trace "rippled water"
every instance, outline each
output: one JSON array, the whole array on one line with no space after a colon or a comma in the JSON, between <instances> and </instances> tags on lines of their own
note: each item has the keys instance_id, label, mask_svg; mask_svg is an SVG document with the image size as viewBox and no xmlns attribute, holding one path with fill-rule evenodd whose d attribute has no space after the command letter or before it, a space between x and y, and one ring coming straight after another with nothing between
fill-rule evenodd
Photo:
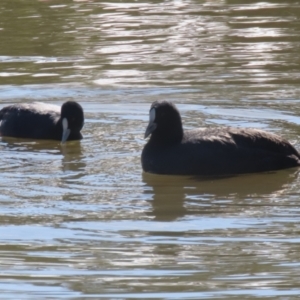
<instances>
[{"instance_id":1,"label":"rippled water","mask_svg":"<svg viewBox=\"0 0 300 300\"><path fill-rule=\"evenodd\" d=\"M69 99L79 101L85 110L86 119L82 141L68 143L63 147L55 141L37 141L3 138L0 142L0 271L0 298L7 299L93 299L258 299L266 297L273 299L298 299L300 293L299 178L297 169L205 181L187 177L143 174L140 164L140 154L144 144L143 136L148 120L148 111L152 101L162 99L176 102L181 112L185 128L225 125L260 128L283 135L300 149L300 83L299 1L194 1L190 0L158 1L72 1L2 0L0 10L0 106L27 101L42 101L59 105Z\"/></svg>"}]
</instances>

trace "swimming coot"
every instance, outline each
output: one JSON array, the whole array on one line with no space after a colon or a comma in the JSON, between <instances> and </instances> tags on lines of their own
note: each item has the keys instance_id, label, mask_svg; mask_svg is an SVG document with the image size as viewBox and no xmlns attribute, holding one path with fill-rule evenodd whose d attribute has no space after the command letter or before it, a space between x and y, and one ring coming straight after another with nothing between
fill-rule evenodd
<instances>
[{"instance_id":1,"label":"swimming coot","mask_svg":"<svg viewBox=\"0 0 300 300\"><path fill-rule=\"evenodd\" d=\"M150 117L149 124L145 133L145 138L151 135L150 139L143 149L141 159L142 167L145 172L160 174L187 175L214 176L267 171L295 167L300 165L300 155L296 149L286 140L277 135L256 129L245 129L226 127L208 128L184 131L182 127L181 116L174 104L165 101L159 102L158 101L153 103L150 109Z\"/></svg>"},{"instance_id":2,"label":"swimming coot","mask_svg":"<svg viewBox=\"0 0 300 300\"><path fill-rule=\"evenodd\" d=\"M59 140L63 143L69 140L79 140L83 138L80 132L84 123L84 115L82 107L77 102L71 101L67 101L61 107L54 105L37 102L25 104L18 104L7 106L0 110L0 135L2 136L22 138Z\"/></svg>"}]
</instances>

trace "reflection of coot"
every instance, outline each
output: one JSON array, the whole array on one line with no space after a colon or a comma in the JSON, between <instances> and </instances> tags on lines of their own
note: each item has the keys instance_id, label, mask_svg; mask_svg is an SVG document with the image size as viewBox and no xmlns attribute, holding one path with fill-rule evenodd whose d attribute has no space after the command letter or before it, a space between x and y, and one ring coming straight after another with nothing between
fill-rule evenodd
<instances>
[{"instance_id":1,"label":"reflection of coot","mask_svg":"<svg viewBox=\"0 0 300 300\"><path fill-rule=\"evenodd\" d=\"M189 215L224 212L228 204L233 210L232 206L238 201L240 206L246 205L243 198L247 198L247 205L251 205L250 198L268 198L283 193L286 188L296 177L298 172L290 170L282 170L273 172L254 174L240 175L232 177L222 178L208 178L205 180L194 177L182 176L168 176L143 173L143 180L145 184L145 193L153 196L151 203L153 210L149 215L154 216L155 220L164 221L171 221ZM196 205L189 206L191 203Z\"/></svg>"},{"instance_id":2,"label":"reflection of coot","mask_svg":"<svg viewBox=\"0 0 300 300\"><path fill-rule=\"evenodd\" d=\"M83 159L84 157L82 150L82 148L81 143L75 142L68 144L68 147L61 147L61 152L63 156L62 163L63 172L64 171L70 171L74 172L73 179L78 179L83 176L85 172L86 164Z\"/></svg>"},{"instance_id":3,"label":"reflection of coot","mask_svg":"<svg viewBox=\"0 0 300 300\"><path fill-rule=\"evenodd\" d=\"M183 181L179 181L185 177L171 176L155 175L147 173L143 173L143 180L146 185L152 189L145 189L145 193L153 195L153 200L151 203L153 207L153 211L149 214L155 217L155 220L160 221L171 221L178 218L185 216L186 212L184 205L184 201L185 197L184 192L184 186Z\"/></svg>"},{"instance_id":4,"label":"reflection of coot","mask_svg":"<svg viewBox=\"0 0 300 300\"><path fill-rule=\"evenodd\" d=\"M65 145L61 145L56 142L49 140L43 140L31 141L27 139L18 139L7 137L2 137L2 142L1 144L3 148L8 148L11 152L14 151L20 153L29 153L24 156L29 158L27 159L32 159L32 154L37 153L43 155L48 155L62 156L62 171L74 171L77 177L81 177L87 164L83 160L84 156L81 143L77 141L69 142L67 148Z\"/></svg>"},{"instance_id":5,"label":"reflection of coot","mask_svg":"<svg viewBox=\"0 0 300 300\"><path fill-rule=\"evenodd\" d=\"M79 140L83 138L80 132L84 123L84 115L82 107L76 102L68 101L63 104L61 108L59 106L42 103L17 104L5 107L0 112L0 118L1 122L0 129L0 135L19 138L44 139L59 140L63 143L69 140Z\"/></svg>"},{"instance_id":6,"label":"reflection of coot","mask_svg":"<svg viewBox=\"0 0 300 300\"><path fill-rule=\"evenodd\" d=\"M231 127L211 128L183 131L180 114L176 107L171 103L164 101L162 102L154 102L151 107L149 124L146 130L145 137L151 135L150 139L143 150L141 159L143 170L150 173L176 175L199 175L203 176L236 174L269 171L295 167L300 165L300 155L297 151L289 142L278 136L261 130L232 128Z\"/></svg>"}]
</instances>

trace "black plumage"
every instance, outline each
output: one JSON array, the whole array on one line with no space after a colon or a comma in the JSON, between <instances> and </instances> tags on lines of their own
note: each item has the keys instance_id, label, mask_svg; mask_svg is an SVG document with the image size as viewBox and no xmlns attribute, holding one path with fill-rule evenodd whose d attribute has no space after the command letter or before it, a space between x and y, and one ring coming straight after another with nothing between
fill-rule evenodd
<instances>
[{"instance_id":1,"label":"black plumage","mask_svg":"<svg viewBox=\"0 0 300 300\"><path fill-rule=\"evenodd\" d=\"M0 135L3 136L20 138L41 139L61 140L62 144L68 140L78 140L82 139L81 129L82 129L84 122L84 115L82 107L76 102L72 101L68 101L63 104L61 108L58 106L39 102L19 104L12 105L4 107L0 112Z\"/></svg>"},{"instance_id":2,"label":"black plumage","mask_svg":"<svg viewBox=\"0 0 300 300\"><path fill-rule=\"evenodd\" d=\"M152 103L150 111L150 119L149 124L146 130L145 137L152 135L143 149L141 159L142 167L145 172L160 174L187 175L212 176L219 176L235 174L261 172L300 166L300 155L296 149L286 140L277 135L262 130L254 129L244 129L229 127L208 128L191 130L184 131L182 127L181 116L175 105L166 101Z\"/></svg>"}]
</instances>

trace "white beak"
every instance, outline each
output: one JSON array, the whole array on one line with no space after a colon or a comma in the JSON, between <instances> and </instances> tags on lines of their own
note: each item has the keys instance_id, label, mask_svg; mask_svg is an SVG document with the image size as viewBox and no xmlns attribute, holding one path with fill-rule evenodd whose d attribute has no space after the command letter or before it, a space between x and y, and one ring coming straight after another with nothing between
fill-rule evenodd
<instances>
[{"instance_id":1,"label":"white beak","mask_svg":"<svg viewBox=\"0 0 300 300\"><path fill-rule=\"evenodd\" d=\"M144 138L146 138L156 129L157 125L154 121L155 121L156 114L155 109L156 108L152 108L149 113L149 123L146 129L145 133Z\"/></svg>"},{"instance_id":2,"label":"white beak","mask_svg":"<svg viewBox=\"0 0 300 300\"><path fill-rule=\"evenodd\" d=\"M62 121L62 124L63 130L61 143L64 144L67 140L69 136L71 131L70 130L69 128L68 130L68 122L66 118L65 117Z\"/></svg>"}]
</instances>

